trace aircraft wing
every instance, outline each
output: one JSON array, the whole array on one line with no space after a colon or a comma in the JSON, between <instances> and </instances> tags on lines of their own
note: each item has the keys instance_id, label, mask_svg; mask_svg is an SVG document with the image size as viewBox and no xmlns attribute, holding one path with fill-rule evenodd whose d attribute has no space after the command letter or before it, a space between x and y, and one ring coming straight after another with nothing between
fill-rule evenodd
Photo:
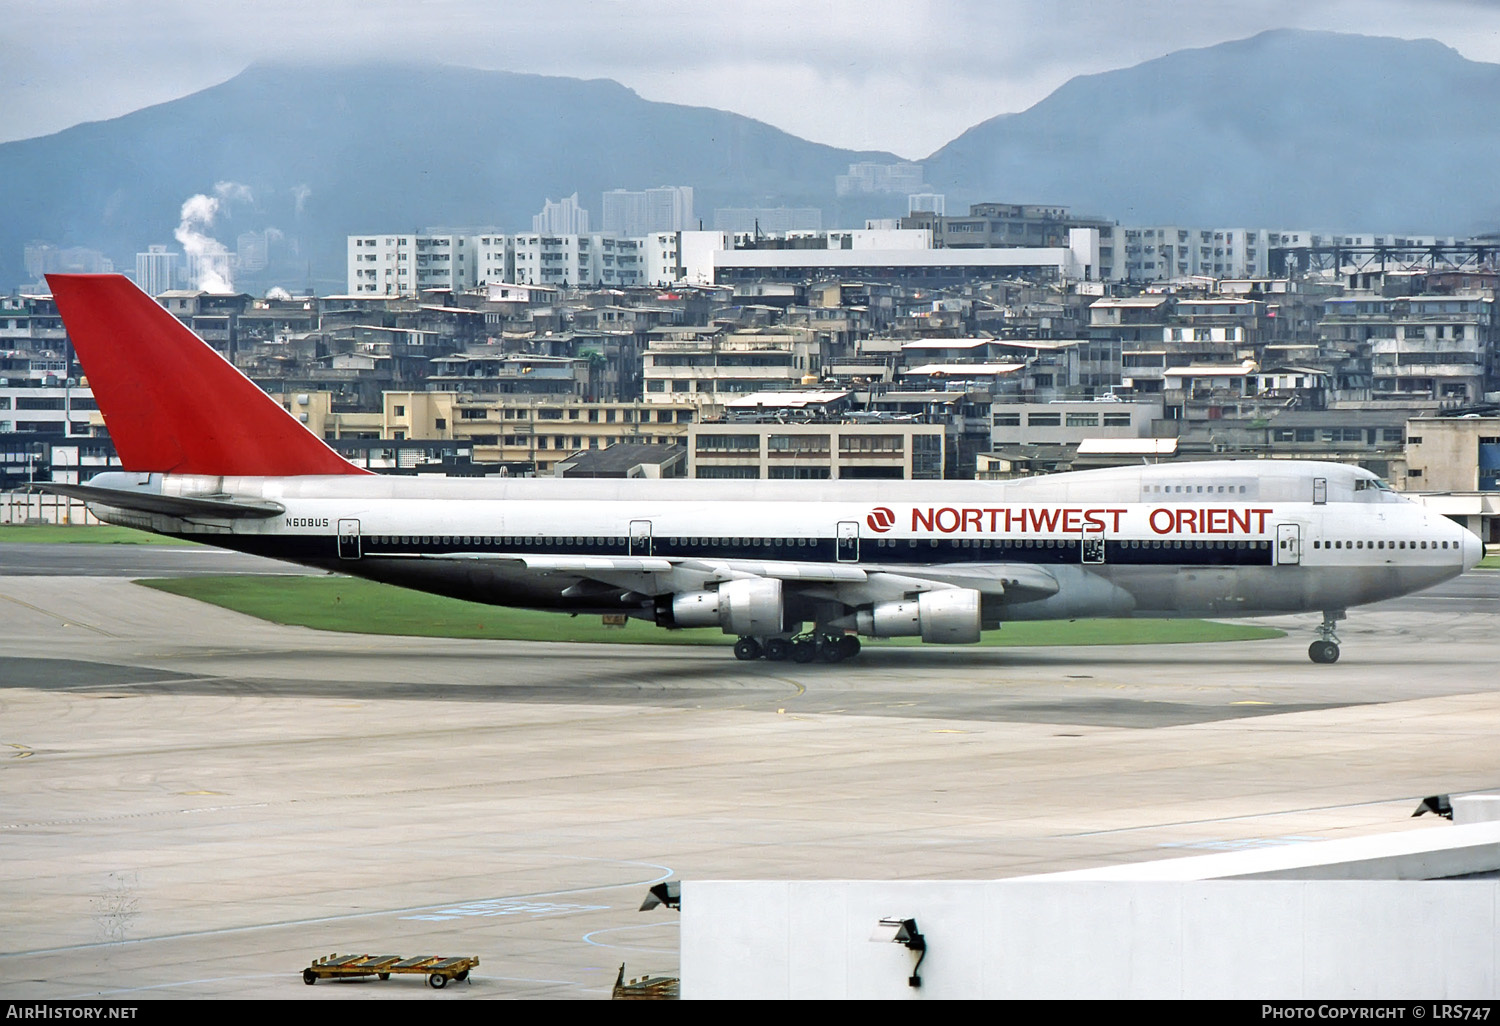
<instances>
[{"instance_id":1,"label":"aircraft wing","mask_svg":"<svg viewBox=\"0 0 1500 1026\"><path fill-rule=\"evenodd\" d=\"M458 559L511 564L520 569L592 581L649 596L697 591L731 580L762 578L780 580L787 589L814 598L829 599L853 607L906 598L924 592L953 588L974 589L987 598L1009 602L1035 601L1057 593L1060 583L1044 568L1026 564L1008 563L922 567L813 563L809 562L668 557L467 553L449 553L418 558L445 560Z\"/></svg>"}]
</instances>

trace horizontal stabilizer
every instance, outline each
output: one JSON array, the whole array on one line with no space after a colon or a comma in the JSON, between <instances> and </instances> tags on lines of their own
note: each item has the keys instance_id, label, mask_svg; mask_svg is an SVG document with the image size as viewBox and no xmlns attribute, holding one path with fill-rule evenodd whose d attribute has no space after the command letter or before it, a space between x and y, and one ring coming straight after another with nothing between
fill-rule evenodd
<instances>
[{"instance_id":1,"label":"horizontal stabilizer","mask_svg":"<svg viewBox=\"0 0 1500 1026\"><path fill-rule=\"evenodd\" d=\"M285 507L279 503L263 500L249 500L202 496L174 496L82 485L40 483L30 486L32 490L71 497L88 503L135 511L187 518L242 519L267 519L285 513Z\"/></svg>"}]
</instances>

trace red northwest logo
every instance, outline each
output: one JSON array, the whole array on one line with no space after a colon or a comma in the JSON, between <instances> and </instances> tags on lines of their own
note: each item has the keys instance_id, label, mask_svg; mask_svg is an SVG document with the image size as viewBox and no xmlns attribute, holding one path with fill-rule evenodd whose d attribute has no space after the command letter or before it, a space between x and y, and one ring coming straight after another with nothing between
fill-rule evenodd
<instances>
[{"instance_id":1,"label":"red northwest logo","mask_svg":"<svg viewBox=\"0 0 1500 1026\"><path fill-rule=\"evenodd\" d=\"M883 507L876 507L867 517L867 523L871 530L877 533L885 533L893 527L895 522L895 514L891 509Z\"/></svg>"}]
</instances>

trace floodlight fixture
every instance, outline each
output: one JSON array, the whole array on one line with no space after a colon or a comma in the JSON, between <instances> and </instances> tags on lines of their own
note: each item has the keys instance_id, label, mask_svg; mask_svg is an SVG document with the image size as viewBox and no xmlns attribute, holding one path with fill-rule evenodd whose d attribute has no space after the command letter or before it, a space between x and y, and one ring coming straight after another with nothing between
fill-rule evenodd
<instances>
[{"instance_id":1,"label":"floodlight fixture","mask_svg":"<svg viewBox=\"0 0 1500 1026\"><path fill-rule=\"evenodd\" d=\"M680 910L680 899L681 882L677 880L667 880L650 887L647 896L640 907L639 911L646 911L664 905L669 908Z\"/></svg>"},{"instance_id":2,"label":"floodlight fixture","mask_svg":"<svg viewBox=\"0 0 1500 1026\"><path fill-rule=\"evenodd\" d=\"M1446 819L1453 820L1453 811L1449 795L1445 794L1429 796L1423 799L1417 808L1412 814L1413 818L1424 815L1429 812Z\"/></svg>"},{"instance_id":3,"label":"floodlight fixture","mask_svg":"<svg viewBox=\"0 0 1500 1026\"><path fill-rule=\"evenodd\" d=\"M870 941L898 943L919 954L911 976L908 979L908 985L913 988L920 988L921 982L919 972L921 963L925 959L926 947L925 937L918 929L915 918L887 917L880 920L870 936Z\"/></svg>"}]
</instances>

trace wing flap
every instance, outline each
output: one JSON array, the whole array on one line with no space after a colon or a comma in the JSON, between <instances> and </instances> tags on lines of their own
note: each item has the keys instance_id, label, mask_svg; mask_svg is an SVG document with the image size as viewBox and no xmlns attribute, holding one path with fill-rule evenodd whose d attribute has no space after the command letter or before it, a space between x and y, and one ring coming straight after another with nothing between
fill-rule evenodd
<instances>
[{"instance_id":1,"label":"wing flap","mask_svg":"<svg viewBox=\"0 0 1500 1026\"><path fill-rule=\"evenodd\" d=\"M557 572L570 572L585 576L592 572L609 572L664 573L674 570L674 564L669 559L653 557L526 554L515 553L448 553L444 554L421 554L419 558L445 560L455 559L494 562L516 563L527 569Z\"/></svg>"},{"instance_id":2,"label":"wing flap","mask_svg":"<svg viewBox=\"0 0 1500 1026\"><path fill-rule=\"evenodd\" d=\"M913 574L921 578L954 586L978 590L981 594L994 597L1004 596L1007 602L1023 602L1043 599L1058 593L1060 586L1058 580L1043 567L1017 563L1005 563L980 566L965 566L947 565L921 568Z\"/></svg>"}]
</instances>

